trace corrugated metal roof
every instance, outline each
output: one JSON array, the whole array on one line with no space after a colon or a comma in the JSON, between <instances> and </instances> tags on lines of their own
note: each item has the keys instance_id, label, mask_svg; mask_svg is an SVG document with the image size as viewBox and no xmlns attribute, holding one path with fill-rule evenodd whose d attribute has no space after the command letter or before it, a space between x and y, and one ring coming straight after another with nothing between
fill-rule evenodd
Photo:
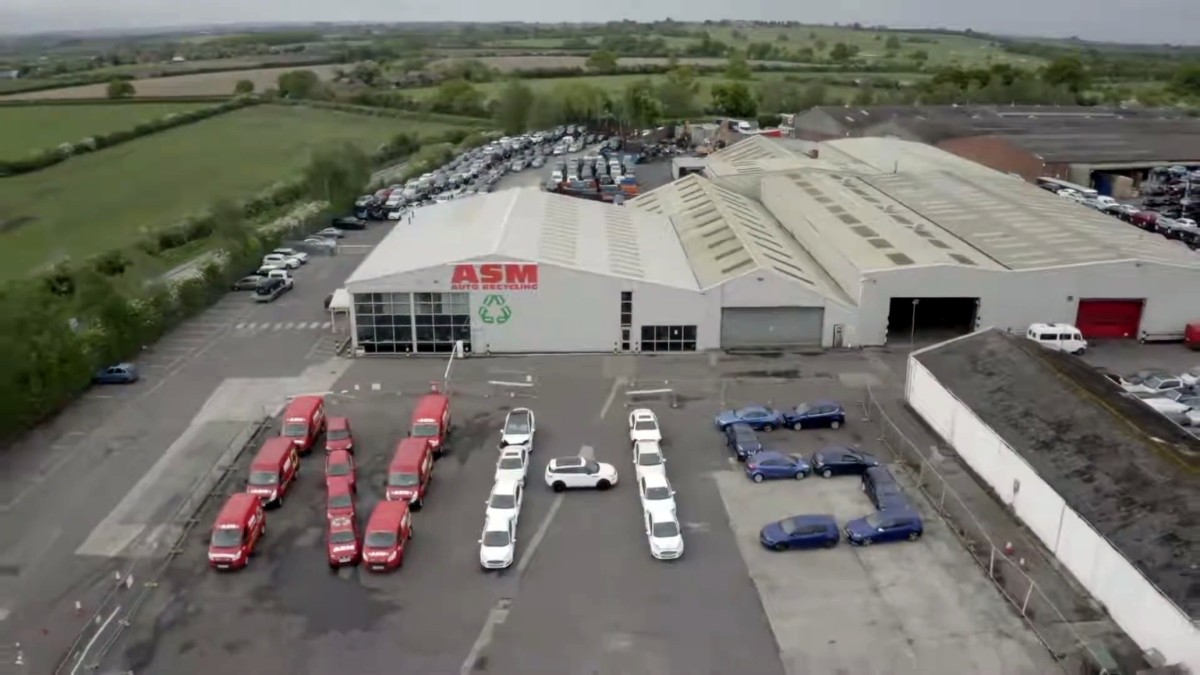
<instances>
[{"instance_id":1,"label":"corrugated metal roof","mask_svg":"<svg viewBox=\"0 0 1200 675\"><path fill-rule=\"evenodd\" d=\"M1005 179L1005 175L990 168L929 145L892 138L862 137L827 141L820 145L821 156L835 161L840 155L870 168L857 173L902 173L907 174L946 171L988 175ZM1007 177L1013 181L1020 181L1015 177Z\"/></svg>"},{"instance_id":2,"label":"corrugated metal roof","mask_svg":"<svg viewBox=\"0 0 1200 675\"><path fill-rule=\"evenodd\" d=\"M823 295L844 304L853 304L851 300L797 241L758 203L733 190L693 174L644 194L627 203L630 208L670 216L701 288L710 288L757 269L769 269L783 277L802 284Z\"/></svg>"},{"instance_id":3,"label":"corrugated metal roof","mask_svg":"<svg viewBox=\"0 0 1200 675\"><path fill-rule=\"evenodd\" d=\"M425 207L417 211L412 225L397 225L347 280L348 285L483 256L498 256L557 265L578 270L691 290L700 288L669 217L532 189L514 189Z\"/></svg>"}]
</instances>

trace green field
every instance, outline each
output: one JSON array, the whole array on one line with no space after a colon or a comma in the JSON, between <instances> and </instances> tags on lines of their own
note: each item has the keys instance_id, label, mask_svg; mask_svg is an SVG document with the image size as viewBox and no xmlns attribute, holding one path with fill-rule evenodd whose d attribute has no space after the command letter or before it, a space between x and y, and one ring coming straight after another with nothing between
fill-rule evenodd
<instances>
[{"instance_id":1,"label":"green field","mask_svg":"<svg viewBox=\"0 0 1200 675\"><path fill-rule=\"evenodd\" d=\"M755 72L754 79L747 82L752 88L773 82L787 80L803 85L813 81L835 79L841 80L882 78L907 83L919 81L929 76L920 74L823 73ZM617 95L632 82L647 78L655 82L665 79L664 75L625 74L621 75L597 76L566 78L534 78L523 81L536 92L548 92L563 84L584 82L605 90L610 96ZM696 101L703 103L709 99L711 86L728 80L719 76L697 76L700 87ZM830 85L827 89L829 96L848 101L857 92L853 86ZM488 97L494 97L506 84L505 80L474 85ZM437 91L437 87L424 87L405 90L405 94L418 99L424 99L432 96Z\"/></svg>"},{"instance_id":2,"label":"green field","mask_svg":"<svg viewBox=\"0 0 1200 675\"><path fill-rule=\"evenodd\" d=\"M257 106L163 132L71 160L45 170L0 180L0 278L16 278L67 255L79 259L130 244L144 231L172 225L189 214L201 212L219 198L244 198L291 176L305 164L313 148L330 141L351 141L369 151L399 132L431 133L447 129L444 125L382 117L371 117L299 107Z\"/></svg>"},{"instance_id":3,"label":"green field","mask_svg":"<svg viewBox=\"0 0 1200 675\"><path fill-rule=\"evenodd\" d=\"M169 114L188 111L212 105L208 103L155 103L139 104L124 104L12 106L0 106L0 128L6 131L0 135L0 158L15 159L33 152L53 148L64 142L76 142L89 136L132 128L140 123L163 117Z\"/></svg>"}]
</instances>

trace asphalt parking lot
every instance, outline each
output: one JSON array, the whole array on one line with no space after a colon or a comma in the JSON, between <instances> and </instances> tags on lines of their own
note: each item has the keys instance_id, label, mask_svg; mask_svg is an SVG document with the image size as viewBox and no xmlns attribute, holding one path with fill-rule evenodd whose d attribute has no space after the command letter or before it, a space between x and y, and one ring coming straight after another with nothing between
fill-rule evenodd
<instances>
[{"instance_id":1,"label":"asphalt parking lot","mask_svg":"<svg viewBox=\"0 0 1200 675\"><path fill-rule=\"evenodd\" d=\"M386 228L351 234L341 256L316 258L296 272L296 289L270 305L254 304L248 293L230 293L207 311L180 326L136 359L143 378L134 385L96 387L57 417L0 454L0 489L6 497L0 514L0 646L20 643L25 672L49 672L97 610L115 572L126 573L143 558L161 556L174 530L162 524L180 509L183 495L241 436L252 418L281 403L288 390L327 387L340 373L337 365L327 367L336 338L322 299L345 279Z\"/></svg>"},{"instance_id":2,"label":"asphalt parking lot","mask_svg":"<svg viewBox=\"0 0 1200 675\"><path fill-rule=\"evenodd\" d=\"M753 485L727 456L710 422L721 408L757 401L788 405L807 398L837 398L851 405L886 372L857 353L788 358L786 369L770 358L578 356L460 360L450 371L455 429L451 452L438 463L427 506L415 516L412 548L401 571L377 576L357 569L331 573L325 563L320 453L305 460L303 476L285 507L269 514L270 536L249 569L233 575L209 572L204 552L214 504L103 666L133 672L207 673L219 668L271 673L381 672L414 673L955 673L1045 673L1050 659L942 526L928 513L926 537L919 542L858 549L772 554L757 548L757 529L767 521L805 511L829 512L844 520L871 510L852 478ZM330 413L350 415L359 437L362 519L378 499L386 461L404 433L413 404L446 369L444 359L354 361L329 389ZM625 424L630 390L673 389L676 409L664 399L646 402L660 416L687 549L682 560L653 561L642 530ZM495 444L505 411L526 404L538 413L539 431L517 538L517 564L500 574L479 569L477 541L495 462ZM547 459L584 452L616 465L622 480L613 491L555 494L540 479ZM855 443L872 450L872 433L852 419L841 431L773 433L772 440L807 453L826 443ZM488 384L499 381L533 382L527 389Z\"/></svg>"}]
</instances>

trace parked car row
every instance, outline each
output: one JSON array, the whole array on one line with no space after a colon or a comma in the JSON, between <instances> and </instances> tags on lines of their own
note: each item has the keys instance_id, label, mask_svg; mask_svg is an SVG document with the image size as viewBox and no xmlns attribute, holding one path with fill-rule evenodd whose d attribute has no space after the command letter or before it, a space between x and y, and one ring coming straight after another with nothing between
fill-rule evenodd
<instances>
[{"instance_id":1,"label":"parked car row","mask_svg":"<svg viewBox=\"0 0 1200 675\"><path fill-rule=\"evenodd\" d=\"M771 480L802 480L815 474L828 479L848 475L861 477L861 488L876 509L876 513L849 521L840 528L834 516L827 514L805 514L788 517L765 525L760 532L760 543L766 548L777 551L794 549L834 547L839 543L843 533L850 544L861 545L905 539L915 541L923 535L923 524L919 515L887 467L872 455L848 446L828 446L806 457L801 454L772 448L772 443L765 443L756 432L786 428L799 429L822 427L837 429L845 423L845 409L837 402L827 401L813 404L803 404L791 410L778 411L765 406L751 406L718 414L714 424L723 434L726 447L743 466L745 475L756 484Z\"/></svg>"},{"instance_id":2,"label":"parked car row","mask_svg":"<svg viewBox=\"0 0 1200 675\"><path fill-rule=\"evenodd\" d=\"M1175 373L1154 369L1144 370L1129 374L1121 375L1102 369L1102 374L1116 386L1151 409L1167 417L1181 426L1190 427L1200 427L1200 367L1195 367L1183 373Z\"/></svg>"}]
</instances>

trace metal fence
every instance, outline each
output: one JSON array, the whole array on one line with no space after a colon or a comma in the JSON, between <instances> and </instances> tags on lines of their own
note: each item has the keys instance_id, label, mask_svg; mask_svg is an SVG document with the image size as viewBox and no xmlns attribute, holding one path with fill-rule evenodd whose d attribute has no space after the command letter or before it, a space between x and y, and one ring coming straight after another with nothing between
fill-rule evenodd
<instances>
[{"instance_id":1,"label":"metal fence","mask_svg":"<svg viewBox=\"0 0 1200 675\"><path fill-rule=\"evenodd\" d=\"M939 513L972 557L1057 661L1065 673L1088 672L1100 675L1115 675L1116 664L1108 653L1097 650L1073 628L1072 624L1024 569L1026 560L1018 556L1010 556L1007 542L997 542L935 466L935 461L901 431L879 402L869 386L863 406L866 417L879 432L879 440L891 451L894 460L901 464L914 478L921 492Z\"/></svg>"}]
</instances>

